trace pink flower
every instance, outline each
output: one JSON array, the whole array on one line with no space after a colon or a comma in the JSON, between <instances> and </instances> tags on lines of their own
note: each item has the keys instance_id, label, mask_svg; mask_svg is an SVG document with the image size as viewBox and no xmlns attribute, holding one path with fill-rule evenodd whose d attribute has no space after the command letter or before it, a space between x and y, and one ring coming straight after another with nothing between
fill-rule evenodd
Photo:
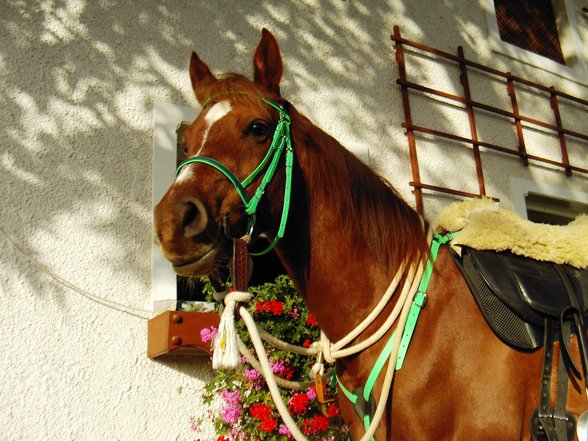
<instances>
[{"instance_id":1,"label":"pink flower","mask_svg":"<svg viewBox=\"0 0 588 441\"><path fill-rule=\"evenodd\" d=\"M276 361L270 361L270 366L272 371L275 375L288 380L292 377L293 373L293 368L289 365L282 359L280 359Z\"/></svg>"},{"instance_id":2,"label":"pink flower","mask_svg":"<svg viewBox=\"0 0 588 441\"><path fill-rule=\"evenodd\" d=\"M241 415L242 410L242 406L239 404L229 404L222 407L221 410L221 418L224 423L232 425L238 423Z\"/></svg>"},{"instance_id":3,"label":"pink flower","mask_svg":"<svg viewBox=\"0 0 588 441\"><path fill-rule=\"evenodd\" d=\"M307 396L310 401L315 400L317 397L316 389L315 386L311 386L306 393Z\"/></svg>"},{"instance_id":4,"label":"pink flower","mask_svg":"<svg viewBox=\"0 0 588 441\"><path fill-rule=\"evenodd\" d=\"M226 403L231 404L236 404L240 403L241 399L241 392L238 390L231 391L227 390L223 390L221 394L221 397Z\"/></svg>"},{"instance_id":5,"label":"pink flower","mask_svg":"<svg viewBox=\"0 0 588 441\"><path fill-rule=\"evenodd\" d=\"M196 432L198 428L195 418L192 416L191 415L189 419L190 429L191 431Z\"/></svg>"},{"instance_id":6,"label":"pink flower","mask_svg":"<svg viewBox=\"0 0 588 441\"><path fill-rule=\"evenodd\" d=\"M249 381L252 382L260 378L260 374L257 370L253 369L244 368L244 370L243 377Z\"/></svg>"},{"instance_id":7,"label":"pink flower","mask_svg":"<svg viewBox=\"0 0 588 441\"><path fill-rule=\"evenodd\" d=\"M249 386L258 390L263 386L264 382L264 380L261 375L257 370L253 369L244 368L243 377L249 382Z\"/></svg>"},{"instance_id":8,"label":"pink flower","mask_svg":"<svg viewBox=\"0 0 588 441\"><path fill-rule=\"evenodd\" d=\"M285 363L283 359L280 359L276 361L271 360L269 363L273 373L277 375L284 373L285 369Z\"/></svg>"},{"instance_id":9,"label":"pink flower","mask_svg":"<svg viewBox=\"0 0 588 441\"><path fill-rule=\"evenodd\" d=\"M214 327L216 326L212 326L209 328L203 328L200 332L200 337L203 343L207 343L211 341L215 337L218 332L218 328Z\"/></svg>"},{"instance_id":10,"label":"pink flower","mask_svg":"<svg viewBox=\"0 0 588 441\"><path fill-rule=\"evenodd\" d=\"M225 403L221 410L221 417L222 421L226 424L236 424L239 420L242 410L242 406L240 405L241 397L241 392L238 390L231 391L227 390L223 390L221 394L221 398Z\"/></svg>"},{"instance_id":11,"label":"pink flower","mask_svg":"<svg viewBox=\"0 0 588 441\"><path fill-rule=\"evenodd\" d=\"M291 433L287 426L284 424L280 424L279 429L279 433L280 435L287 436L291 435Z\"/></svg>"}]
</instances>

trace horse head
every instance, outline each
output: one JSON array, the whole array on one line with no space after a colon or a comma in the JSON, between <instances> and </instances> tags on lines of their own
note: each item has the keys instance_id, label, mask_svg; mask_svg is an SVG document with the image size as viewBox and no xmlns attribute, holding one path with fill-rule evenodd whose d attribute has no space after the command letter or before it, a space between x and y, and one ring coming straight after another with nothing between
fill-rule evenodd
<instances>
[{"instance_id":1,"label":"horse head","mask_svg":"<svg viewBox=\"0 0 588 441\"><path fill-rule=\"evenodd\" d=\"M251 232L255 226L256 233L275 234L275 215L266 200L283 200L284 171L282 154L286 147L278 138L284 137L289 118L284 108L286 104L280 96L279 85L283 68L277 40L265 28L253 58L254 81L233 73L216 77L204 62L193 51L189 69L192 86L197 99L202 107L202 111L183 133L182 144L188 159L178 168L176 179L155 209L154 215L156 240L163 254L172 264L177 273L184 276L208 275L227 262L230 255L230 239ZM267 170L272 168L272 176L267 176ZM280 155L271 152L280 148Z\"/></svg>"}]
</instances>

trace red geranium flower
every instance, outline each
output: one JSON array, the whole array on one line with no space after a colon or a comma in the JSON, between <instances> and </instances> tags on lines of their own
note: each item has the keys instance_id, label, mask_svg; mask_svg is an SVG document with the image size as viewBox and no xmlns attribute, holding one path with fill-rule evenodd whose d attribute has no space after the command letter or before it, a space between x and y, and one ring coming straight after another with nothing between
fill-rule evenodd
<instances>
[{"instance_id":1,"label":"red geranium flower","mask_svg":"<svg viewBox=\"0 0 588 441\"><path fill-rule=\"evenodd\" d=\"M328 430L329 422L329 418L322 415L314 415L312 419L305 419L303 423L303 427L302 429L304 434L309 435L313 435L319 432L325 432Z\"/></svg>"},{"instance_id":2,"label":"red geranium flower","mask_svg":"<svg viewBox=\"0 0 588 441\"><path fill-rule=\"evenodd\" d=\"M339 415L340 415L340 409L338 405L333 403L330 403L327 409L327 413L328 417L335 417Z\"/></svg>"},{"instance_id":3,"label":"red geranium flower","mask_svg":"<svg viewBox=\"0 0 588 441\"><path fill-rule=\"evenodd\" d=\"M326 417L322 415L316 415L313 419L313 427L315 428L316 432L325 432L328 430L329 426L329 418Z\"/></svg>"},{"instance_id":4,"label":"red geranium flower","mask_svg":"<svg viewBox=\"0 0 588 441\"><path fill-rule=\"evenodd\" d=\"M276 419L271 418L267 418L262 420L258 426L258 430L269 433L273 431L277 428L277 423Z\"/></svg>"},{"instance_id":5,"label":"red geranium flower","mask_svg":"<svg viewBox=\"0 0 588 441\"><path fill-rule=\"evenodd\" d=\"M268 301L262 302L258 300L256 302L256 306L254 311L254 315L257 317L259 313L266 312L270 311L270 302Z\"/></svg>"},{"instance_id":6,"label":"red geranium flower","mask_svg":"<svg viewBox=\"0 0 588 441\"><path fill-rule=\"evenodd\" d=\"M285 380L289 380L293 377L294 373L294 370L292 366L288 365L286 365L283 373L282 376Z\"/></svg>"},{"instance_id":7,"label":"red geranium flower","mask_svg":"<svg viewBox=\"0 0 588 441\"><path fill-rule=\"evenodd\" d=\"M288 403L290 410L296 414L301 414L301 415L305 413L308 407L310 401L306 393L298 393L291 398Z\"/></svg>"},{"instance_id":8,"label":"red geranium flower","mask_svg":"<svg viewBox=\"0 0 588 441\"><path fill-rule=\"evenodd\" d=\"M306 339L303 343L303 347L307 348L311 346L312 343L310 339Z\"/></svg>"},{"instance_id":9,"label":"red geranium flower","mask_svg":"<svg viewBox=\"0 0 588 441\"><path fill-rule=\"evenodd\" d=\"M270 304L270 309L274 316L278 316L281 315L284 309L284 303L281 302L276 300L272 300Z\"/></svg>"},{"instance_id":10,"label":"red geranium flower","mask_svg":"<svg viewBox=\"0 0 588 441\"><path fill-rule=\"evenodd\" d=\"M317 324L315 317L310 313L309 312L307 319L306 318L306 323L311 325L316 326Z\"/></svg>"},{"instance_id":11,"label":"red geranium flower","mask_svg":"<svg viewBox=\"0 0 588 441\"><path fill-rule=\"evenodd\" d=\"M264 420L270 418L272 407L264 404L258 403L253 405L249 408L250 413L254 419L260 420Z\"/></svg>"}]
</instances>

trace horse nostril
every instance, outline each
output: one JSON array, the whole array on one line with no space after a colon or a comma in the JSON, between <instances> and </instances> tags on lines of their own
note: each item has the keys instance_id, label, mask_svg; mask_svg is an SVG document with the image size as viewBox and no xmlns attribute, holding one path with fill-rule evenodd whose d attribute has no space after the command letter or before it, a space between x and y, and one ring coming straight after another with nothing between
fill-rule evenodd
<instances>
[{"instance_id":1,"label":"horse nostril","mask_svg":"<svg viewBox=\"0 0 588 441\"><path fill-rule=\"evenodd\" d=\"M207 222L207 216L206 211L201 202L195 199L182 202L183 213L182 222L184 236L191 238L201 233L205 229Z\"/></svg>"},{"instance_id":2,"label":"horse nostril","mask_svg":"<svg viewBox=\"0 0 588 441\"><path fill-rule=\"evenodd\" d=\"M192 224L195 220L198 214L198 209L193 203L189 202L187 204L186 202L186 207L184 215L183 224L185 226Z\"/></svg>"}]
</instances>

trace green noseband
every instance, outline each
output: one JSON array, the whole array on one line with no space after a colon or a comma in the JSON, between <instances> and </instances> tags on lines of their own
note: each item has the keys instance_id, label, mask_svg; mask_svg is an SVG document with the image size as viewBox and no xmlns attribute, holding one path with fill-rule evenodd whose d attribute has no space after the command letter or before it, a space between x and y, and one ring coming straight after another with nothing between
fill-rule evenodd
<instances>
[{"instance_id":1,"label":"green noseband","mask_svg":"<svg viewBox=\"0 0 588 441\"><path fill-rule=\"evenodd\" d=\"M285 187L282 214L278 231L272 243L263 251L249 254L257 256L265 254L272 250L284 235L288 217L291 197L292 171L294 156L291 139L290 126L290 117L284 108L278 103L269 99L258 97L277 110L280 116L274 132L272 142L265 156L256 168L252 171L250 175L240 182L236 176L223 165L214 159L207 157L193 157L181 162L176 171L176 179L183 166L194 163L201 163L212 167L225 176L234 187L242 201L249 219L249 231L254 228L256 210L268 184L274 177L281 158L285 153ZM262 172L266 169L261 182L251 198L247 195L246 189Z\"/></svg>"}]
</instances>

